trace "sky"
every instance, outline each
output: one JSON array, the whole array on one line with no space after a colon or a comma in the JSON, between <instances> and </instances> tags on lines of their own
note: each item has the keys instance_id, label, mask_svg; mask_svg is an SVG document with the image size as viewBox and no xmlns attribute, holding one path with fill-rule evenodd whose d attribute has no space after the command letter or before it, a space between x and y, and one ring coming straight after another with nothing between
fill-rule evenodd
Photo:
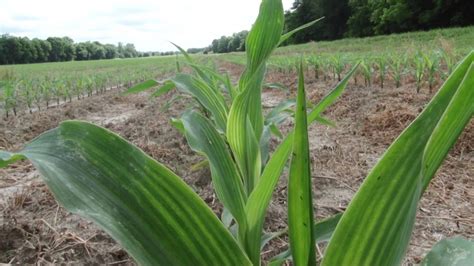
<instances>
[{"instance_id":1,"label":"sky","mask_svg":"<svg viewBox=\"0 0 474 266\"><path fill-rule=\"evenodd\" d=\"M75 42L92 41L115 44L119 42L135 44L136 49L140 51L170 51L176 49L168 42L173 42L185 48L204 47L210 45L213 39L244 30L249 30L258 13L260 0L128 0L83 0L79 1L27 0L0 0L0 34L6 33L16 36L45 39L49 37L57 37L70 36ZM282 0L285 10L289 10L295 0Z\"/></svg>"}]
</instances>

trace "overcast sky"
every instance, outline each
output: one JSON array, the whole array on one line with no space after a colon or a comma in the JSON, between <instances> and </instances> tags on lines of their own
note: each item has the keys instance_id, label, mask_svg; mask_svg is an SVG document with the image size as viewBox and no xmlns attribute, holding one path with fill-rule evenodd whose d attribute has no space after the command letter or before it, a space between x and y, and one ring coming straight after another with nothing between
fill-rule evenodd
<instances>
[{"instance_id":1,"label":"overcast sky","mask_svg":"<svg viewBox=\"0 0 474 266\"><path fill-rule=\"evenodd\" d=\"M30 38L40 38L69 36L77 42L88 41L95 41L116 44L120 41L134 43L137 50L142 51L162 51L175 50L169 40L185 48L208 46L216 38L250 28L258 13L259 0L135 0L131 1L117 0L84 0L80 1L26 0L0 0L0 34L7 33L17 36L26 36ZM294 0L283 0L285 10L290 8Z\"/></svg>"}]
</instances>

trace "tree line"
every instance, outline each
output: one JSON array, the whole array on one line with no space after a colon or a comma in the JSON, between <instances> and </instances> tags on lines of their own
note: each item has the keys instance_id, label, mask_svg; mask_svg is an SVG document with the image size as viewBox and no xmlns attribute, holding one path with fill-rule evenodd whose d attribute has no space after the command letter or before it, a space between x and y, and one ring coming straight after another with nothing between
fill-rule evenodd
<instances>
[{"instance_id":1,"label":"tree line","mask_svg":"<svg viewBox=\"0 0 474 266\"><path fill-rule=\"evenodd\" d=\"M0 64L18 64L31 63L54 62L58 62L76 60L94 60L120 58L129 58L141 56L150 56L150 53L141 53L136 50L134 45L130 43L125 44L119 43L117 46L112 44L102 44L96 41L92 42L85 42L75 43L70 37L50 37L45 40L37 39L39 38L30 39L26 37L18 37L5 34L0 36Z\"/></svg>"},{"instance_id":2,"label":"tree line","mask_svg":"<svg viewBox=\"0 0 474 266\"><path fill-rule=\"evenodd\" d=\"M295 34L285 42L285 45L309 42L309 41L332 40L350 37L363 37L412 31L427 30L439 28L474 25L474 6L471 0L437 0L431 1L419 0L300 0L295 0L291 9L285 12L286 32L316 19L324 17L321 21L309 28ZM204 50L216 53L222 53L245 50L245 44L246 30L231 36L226 36L213 40L211 45Z\"/></svg>"}]
</instances>

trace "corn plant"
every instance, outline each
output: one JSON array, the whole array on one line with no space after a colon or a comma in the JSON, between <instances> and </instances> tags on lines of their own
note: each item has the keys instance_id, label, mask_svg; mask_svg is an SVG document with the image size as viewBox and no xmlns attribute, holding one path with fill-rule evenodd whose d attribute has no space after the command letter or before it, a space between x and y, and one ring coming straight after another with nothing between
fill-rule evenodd
<instances>
[{"instance_id":1,"label":"corn plant","mask_svg":"<svg viewBox=\"0 0 474 266\"><path fill-rule=\"evenodd\" d=\"M435 79L437 71L438 73L439 67L439 57L436 53L430 56L426 55L423 55L425 61L426 69L428 73L428 78L429 92L432 93L433 86L436 80Z\"/></svg>"},{"instance_id":2,"label":"corn plant","mask_svg":"<svg viewBox=\"0 0 474 266\"><path fill-rule=\"evenodd\" d=\"M331 57L331 60L333 72L333 76L335 79L337 75L337 81L341 81L341 75L344 70L345 66L344 60L340 54L336 54L336 55Z\"/></svg>"},{"instance_id":3,"label":"corn plant","mask_svg":"<svg viewBox=\"0 0 474 266\"><path fill-rule=\"evenodd\" d=\"M33 81L25 79L23 79L21 83L22 83L21 90L22 97L25 101L30 114L31 112L32 114L32 107L35 97L35 90Z\"/></svg>"},{"instance_id":4,"label":"corn plant","mask_svg":"<svg viewBox=\"0 0 474 266\"><path fill-rule=\"evenodd\" d=\"M266 125L261 106L261 93L267 61L273 50L296 31L311 25L310 23L283 35L283 8L280 0L263 0L259 15L246 40L247 65L237 85L222 81L220 76L211 69L199 66L182 50L185 58L195 74L177 74L155 92L169 91L169 87L176 87L180 92L193 95L206 112L187 110L176 124L182 129L190 146L205 157L211 169L212 182L217 196L224 206L227 218L220 220L196 193L168 168L152 159L132 144L104 128L80 121L68 121L38 137L18 153L0 152L0 167L24 158L30 159L38 169L55 196L66 208L96 222L117 240L138 263L156 265L260 265L264 218L274 190L285 166L291 155L288 191L289 231L290 249L272 259L269 263L276 264L291 258L295 265L316 265L315 243L330 239L321 265L394 265L400 263L404 255L414 222L418 201L448 151L471 118L473 111L474 53L470 54L459 66L420 115L390 147L368 176L344 213L322 221L314 221L309 158L308 125L322 118L321 113L342 94L354 69L325 97L307 113L303 69L300 64L295 116L295 128L285 137L267 161L263 160L260 144ZM139 85L142 90L158 85L157 81L151 80ZM223 95L216 83L227 86L228 95Z\"/></svg>"},{"instance_id":5,"label":"corn plant","mask_svg":"<svg viewBox=\"0 0 474 266\"><path fill-rule=\"evenodd\" d=\"M446 51L442 51L442 59L443 59L446 66L446 72L441 72L443 80L447 78L452 72L454 67L454 62L453 55Z\"/></svg>"},{"instance_id":6,"label":"corn plant","mask_svg":"<svg viewBox=\"0 0 474 266\"><path fill-rule=\"evenodd\" d=\"M380 84L382 89L384 86L385 77L387 72L388 67L387 65L387 61L385 57L381 56L382 57L378 57L375 61L379 72Z\"/></svg>"},{"instance_id":7,"label":"corn plant","mask_svg":"<svg viewBox=\"0 0 474 266\"><path fill-rule=\"evenodd\" d=\"M370 87L372 82L373 70L372 66L370 64L369 65L365 59L364 61L362 61L360 65L361 66L363 77L364 75L365 86L369 86Z\"/></svg>"},{"instance_id":8,"label":"corn plant","mask_svg":"<svg viewBox=\"0 0 474 266\"><path fill-rule=\"evenodd\" d=\"M418 56L418 57L415 58L415 70L414 75L415 73L416 89L416 90L418 94L420 90L423 82L424 73L425 75L426 62L423 57Z\"/></svg>"},{"instance_id":9,"label":"corn plant","mask_svg":"<svg viewBox=\"0 0 474 266\"><path fill-rule=\"evenodd\" d=\"M5 110L5 114L8 119L10 113L8 112L13 111L14 115L16 115L16 110L18 103L18 95L17 84L16 80L12 79L3 82L2 90L3 92L3 96L2 96L4 108Z\"/></svg>"},{"instance_id":10,"label":"corn plant","mask_svg":"<svg viewBox=\"0 0 474 266\"><path fill-rule=\"evenodd\" d=\"M308 58L309 64L313 67L315 75L315 79L319 80L320 76L321 66L321 57L317 55L312 55Z\"/></svg>"},{"instance_id":11,"label":"corn plant","mask_svg":"<svg viewBox=\"0 0 474 266\"><path fill-rule=\"evenodd\" d=\"M52 100L52 91L53 83L50 77L48 76L46 76L44 80L40 83L40 88L42 97L46 104L46 108L49 108L50 101Z\"/></svg>"},{"instance_id":12,"label":"corn plant","mask_svg":"<svg viewBox=\"0 0 474 266\"><path fill-rule=\"evenodd\" d=\"M398 88L402 85L401 84L402 77L405 71L406 64L407 58L405 57L400 58L396 57L395 59L395 57L391 59L391 65L390 63L391 68L392 72L391 70L392 78L394 79L396 88Z\"/></svg>"},{"instance_id":13,"label":"corn plant","mask_svg":"<svg viewBox=\"0 0 474 266\"><path fill-rule=\"evenodd\" d=\"M36 79L32 81L33 91L33 99L36 106L39 112L41 109L41 104L43 100L42 90L41 89L40 82L42 82L38 79Z\"/></svg>"}]
</instances>

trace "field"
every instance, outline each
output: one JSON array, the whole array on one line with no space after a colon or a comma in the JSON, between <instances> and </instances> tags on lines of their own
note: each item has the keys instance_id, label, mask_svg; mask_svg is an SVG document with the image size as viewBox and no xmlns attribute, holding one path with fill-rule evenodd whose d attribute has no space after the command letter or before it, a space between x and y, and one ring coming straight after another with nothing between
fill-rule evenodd
<instances>
[{"instance_id":1,"label":"field","mask_svg":"<svg viewBox=\"0 0 474 266\"><path fill-rule=\"evenodd\" d=\"M314 43L279 48L271 59L262 100L266 112L283 100L296 97L297 76L296 63L303 53L306 63L305 75L308 98L313 104L321 99L357 61L363 62L341 98L324 115L337 123L335 128L318 124L310 127L310 150L317 217L326 217L344 210L366 175L388 146L415 117L421 112L458 61L474 48L474 27L464 28L329 42ZM176 97L177 92L173 91L157 98L150 98L151 91L128 95L121 95L127 88L138 82L151 78L164 80L177 70L190 71L182 61L173 56L118 60L38 64L0 67L3 83L0 110L0 150L18 150L27 141L69 119L85 120L112 130L139 147L152 157L168 166L180 176L220 215L222 208L213 192L209 169L196 167L203 158L191 150L183 136L170 124L169 117L177 117L191 105L192 99L185 97ZM105 233L90 222L69 213L59 206L30 163L23 161L0 171L0 263L82 263L134 264L127 254ZM424 196L418 209L415 230L412 236L405 265L416 265L438 240L457 235L474 238L474 123L471 121L446 159ZM277 231L286 227L287 172L276 189L266 219L266 229ZM199 60L220 71L228 73L234 83L242 73L245 53L233 53L224 55L196 55ZM288 246L288 237L282 236L274 240L264 252L264 260L269 258ZM281 125L281 131L285 133L294 125L292 120ZM271 140L271 150L279 143L276 138Z\"/></svg>"}]
</instances>

